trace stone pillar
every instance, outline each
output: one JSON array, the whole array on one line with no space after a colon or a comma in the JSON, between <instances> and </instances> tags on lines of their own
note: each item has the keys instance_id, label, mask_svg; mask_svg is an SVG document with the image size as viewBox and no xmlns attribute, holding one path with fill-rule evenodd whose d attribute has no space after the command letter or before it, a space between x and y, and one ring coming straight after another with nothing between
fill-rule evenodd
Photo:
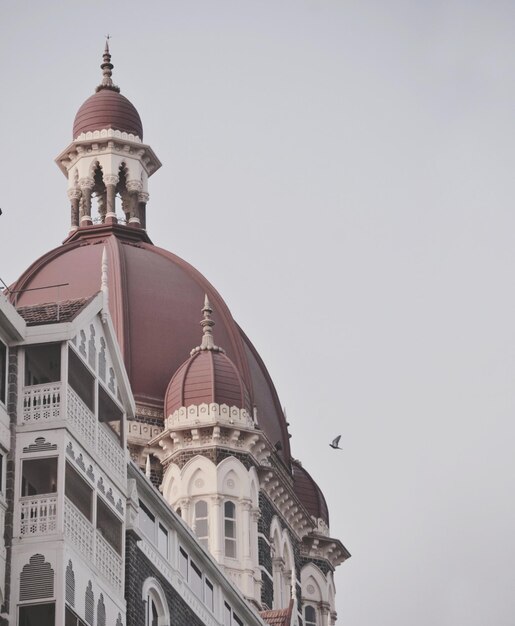
<instances>
[{"instance_id":1,"label":"stone pillar","mask_svg":"<svg viewBox=\"0 0 515 626\"><path fill-rule=\"evenodd\" d=\"M251 553L251 540L250 513L252 502L246 499L242 499L241 503L242 519L242 527L243 547L242 554L244 562L244 566L247 567L250 565Z\"/></svg>"},{"instance_id":2,"label":"stone pillar","mask_svg":"<svg viewBox=\"0 0 515 626\"><path fill-rule=\"evenodd\" d=\"M213 556L217 562L222 563L224 554L222 528L223 519L222 508L223 497L219 495L215 495L211 498L213 514L211 518L212 522L212 528L210 540L211 550Z\"/></svg>"},{"instance_id":3,"label":"stone pillar","mask_svg":"<svg viewBox=\"0 0 515 626\"><path fill-rule=\"evenodd\" d=\"M129 211L130 211L129 225L136 228L141 228L141 223L139 215L139 194L142 190L142 185L141 181L137 180L128 180L127 183L127 189L130 195Z\"/></svg>"},{"instance_id":4,"label":"stone pillar","mask_svg":"<svg viewBox=\"0 0 515 626\"><path fill-rule=\"evenodd\" d=\"M115 196L116 198L116 186L118 183L119 177L116 175L104 175L104 182L106 186L107 208L105 219L105 224L116 224L118 221L116 215Z\"/></svg>"},{"instance_id":5,"label":"stone pillar","mask_svg":"<svg viewBox=\"0 0 515 626\"><path fill-rule=\"evenodd\" d=\"M138 192L139 211L139 215L142 229L146 229L146 205L149 199L149 194L146 192Z\"/></svg>"},{"instance_id":6,"label":"stone pillar","mask_svg":"<svg viewBox=\"0 0 515 626\"><path fill-rule=\"evenodd\" d=\"M79 179L79 185L81 189L82 193L83 205L83 214L80 220L80 226L89 226L93 224L91 213L91 203L92 191L94 187L94 179L90 177Z\"/></svg>"},{"instance_id":7,"label":"stone pillar","mask_svg":"<svg viewBox=\"0 0 515 626\"><path fill-rule=\"evenodd\" d=\"M73 188L68 190L68 197L71 202L71 231L76 230L79 226L79 208L81 196L81 190L78 188Z\"/></svg>"},{"instance_id":8,"label":"stone pillar","mask_svg":"<svg viewBox=\"0 0 515 626\"><path fill-rule=\"evenodd\" d=\"M321 625L322 626L329 626L330 607L327 603L323 602L324 603L320 603Z\"/></svg>"},{"instance_id":9,"label":"stone pillar","mask_svg":"<svg viewBox=\"0 0 515 626\"><path fill-rule=\"evenodd\" d=\"M190 506L191 502L190 498L183 498L180 502L179 504L181 509L181 515L184 522L189 526L191 526L190 515Z\"/></svg>"}]
</instances>

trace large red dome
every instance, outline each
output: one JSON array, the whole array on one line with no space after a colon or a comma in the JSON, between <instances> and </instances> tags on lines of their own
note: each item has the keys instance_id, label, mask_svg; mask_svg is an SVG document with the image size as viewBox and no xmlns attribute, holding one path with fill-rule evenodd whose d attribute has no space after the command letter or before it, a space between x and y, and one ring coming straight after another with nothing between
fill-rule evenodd
<instances>
[{"instance_id":1,"label":"large red dome","mask_svg":"<svg viewBox=\"0 0 515 626\"><path fill-rule=\"evenodd\" d=\"M17 298L18 307L60 300L69 300L94 295L100 288L102 250L106 247L109 267L109 306L136 402L145 406L163 408L165 393L171 378L188 357L191 348L199 344L199 312L206 293L213 307L213 319L216 324L216 342L225 349L228 358L234 363L250 396L250 404L257 407L257 423L264 432L286 461L290 459L289 437L285 419L272 381L256 350L234 320L225 302L209 282L190 265L173 254L150 243L144 231L121 225L97 225L78 229L63 245L49 252L33 263L13 286L16 291L67 283L64 287L22 291Z\"/></svg>"}]
</instances>

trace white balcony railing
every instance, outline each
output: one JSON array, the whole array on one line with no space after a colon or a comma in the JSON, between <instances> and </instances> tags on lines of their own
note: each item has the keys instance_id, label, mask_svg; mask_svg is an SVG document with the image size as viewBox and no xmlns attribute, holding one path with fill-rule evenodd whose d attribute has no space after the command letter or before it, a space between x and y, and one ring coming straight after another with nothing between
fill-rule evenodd
<instances>
[{"instance_id":1,"label":"white balcony railing","mask_svg":"<svg viewBox=\"0 0 515 626\"><path fill-rule=\"evenodd\" d=\"M98 530L96 532L96 563L99 570L102 574L111 584L115 589L122 590L123 580L123 561L120 555L115 551Z\"/></svg>"},{"instance_id":2,"label":"white balcony railing","mask_svg":"<svg viewBox=\"0 0 515 626\"><path fill-rule=\"evenodd\" d=\"M91 561L93 559L94 549L93 539L94 537L94 529L91 523L75 506L68 498L65 498L65 505L64 528L65 535L81 554Z\"/></svg>"},{"instance_id":3,"label":"white balcony railing","mask_svg":"<svg viewBox=\"0 0 515 626\"><path fill-rule=\"evenodd\" d=\"M126 457L123 449L115 438L116 437L109 432L109 427L102 424L98 424L97 451L99 455L110 467L119 478L123 480L125 479L126 471Z\"/></svg>"},{"instance_id":4,"label":"white balcony railing","mask_svg":"<svg viewBox=\"0 0 515 626\"><path fill-rule=\"evenodd\" d=\"M56 382L47 384L35 385L24 388L23 395L23 423L39 423L56 420L60 419L61 397L61 382Z\"/></svg>"},{"instance_id":5,"label":"white balcony railing","mask_svg":"<svg viewBox=\"0 0 515 626\"><path fill-rule=\"evenodd\" d=\"M20 499L21 508L20 519L20 534L24 537L45 535L55 533L57 529L57 495L46 495L28 496Z\"/></svg>"},{"instance_id":6,"label":"white balcony railing","mask_svg":"<svg viewBox=\"0 0 515 626\"><path fill-rule=\"evenodd\" d=\"M74 390L68 385L59 382L48 384L25 387L23 391L23 410L22 415L23 423L42 423L60 420L66 418L70 427L75 433L80 442L91 452L97 455L99 460L104 463L109 473L123 482L126 475L126 452L120 445L114 434L110 433L108 427L98 422L94 414ZM66 392L67 399L67 408L66 415L63 414L63 396Z\"/></svg>"},{"instance_id":7,"label":"white balcony railing","mask_svg":"<svg viewBox=\"0 0 515 626\"><path fill-rule=\"evenodd\" d=\"M72 428L74 428L79 436L79 438L88 448L95 449L97 422L94 415L83 401L73 389L68 384L67 388L68 408L68 419Z\"/></svg>"},{"instance_id":8,"label":"white balcony railing","mask_svg":"<svg viewBox=\"0 0 515 626\"><path fill-rule=\"evenodd\" d=\"M119 592L123 591L123 561L121 557L104 538L99 531L94 529L92 524L77 508L69 499L65 497L65 511L64 522L65 536L82 555L92 563L95 563L99 571L110 584Z\"/></svg>"}]
</instances>

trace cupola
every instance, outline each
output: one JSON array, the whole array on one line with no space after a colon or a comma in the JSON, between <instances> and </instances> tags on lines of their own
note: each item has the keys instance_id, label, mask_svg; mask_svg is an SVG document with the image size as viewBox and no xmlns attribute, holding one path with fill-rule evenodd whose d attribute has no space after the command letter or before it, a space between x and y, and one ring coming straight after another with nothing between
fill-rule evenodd
<instances>
[{"instance_id":1,"label":"cupola","mask_svg":"<svg viewBox=\"0 0 515 626\"><path fill-rule=\"evenodd\" d=\"M76 114L73 127L73 142L55 160L68 179L68 194L71 204L71 232L99 223L109 225L121 223L133 228L146 229L146 205L148 201L148 178L162 165L149 145L143 144L143 126L138 112L131 102L120 93L120 88L113 83L111 56L107 40L101 66L102 79L94 94L83 103ZM117 215L116 198L121 201L122 215Z\"/></svg>"},{"instance_id":2,"label":"cupola","mask_svg":"<svg viewBox=\"0 0 515 626\"><path fill-rule=\"evenodd\" d=\"M165 395L165 416L169 416L182 407L193 405L210 404L214 403L245 410L250 414L250 400L248 392L242 378L235 365L220 346L215 345L212 331L214 322L211 316L213 311L206 294L202 310L203 318L200 323L203 329L202 344L191 351L189 359L182 364L172 378Z\"/></svg>"}]
</instances>

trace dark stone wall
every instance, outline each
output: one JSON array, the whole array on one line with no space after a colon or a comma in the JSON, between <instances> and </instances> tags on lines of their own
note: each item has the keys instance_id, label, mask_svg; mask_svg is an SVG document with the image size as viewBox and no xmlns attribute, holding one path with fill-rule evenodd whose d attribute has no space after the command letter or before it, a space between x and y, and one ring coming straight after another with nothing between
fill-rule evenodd
<instances>
[{"instance_id":1,"label":"dark stone wall","mask_svg":"<svg viewBox=\"0 0 515 626\"><path fill-rule=\"evenodd\" d=\"M171 459L167 462L176 464L180 469L191 459L199 455L206 457L216 465L226 458L230 457L234 457L241 461L244 466L247 470L254 466L254 464L247 453L243 453L218 447L201 449L185 450L178 453Z\"/></svg>"},{"instance_id":2,"label":"dark stone wall","mask_svg":"<svg viewBox=\"0 0 515 626\"><path fill-rule=\"evenodd\" d=\"M302 557L300 559L300 567L304 567L308 563L312 563L318 567L322 572L326 576L328 572L333 571L334 573L334 569L329 563L329 562L324 559L318 559Z\"/></svg>"},{"instance_id":3,"label":"dark stone wall","mask_svg":"<svg viewBox=\"0 0 515 626\"><path fill-rule=\"evenodd\" d=\"M125 597L127 604L127 626L143 626L145 622L145 604L142 598L142 587L145 580L149 577L154 577L159 581L166 595L171 621L170 626L203 626L203 623L189 607L161 573L147 558L137 546L137 538L131 533L127 533L126 544L126 570Z\"/></svg>"},{"instance_id":4,"label":"dark stone wall","mask_svg":"<svg viewBox=\"0 0 515 626\"><path fill-rule=\"evenodd\" d=\"M260 533L268 540L270 536L270 526L273 518L276 514L282 527L288 533L293 550L294 561L297 578L296 583L297 598L301 598L300 573L303 563L300 554L300 542L296 540L292 533L283 521L281 515L266 495L262 492L259 493L259 506L261 515L258 524L258 533ZM270 547L261 536L258 545L259 565L272 575L272 561ZM262 602L271 607L273 598L273 585L266 575L263 575L262 596Z\"/></svg>"},{"instance_id":5,"label":"dark stone wall","mask_svg":"<svg viewBox=\"0 0 515 626\"><path fill-rule=\"evenodd\" d=\"M8 370L7 401L7 410L10 420L10 450L6 459L6 466L4 470L6 473L6 494L7 508L5 522L4 538L6 549L5 597L5 601L1 608L1 612L8 613L10 604L11 582L12 546L13 526L14 488L15 457L17 406L18 355L18 349L9 347ZM8 621L0 617L0 626L8 626Z\"/></svg>"}]
</instances>

